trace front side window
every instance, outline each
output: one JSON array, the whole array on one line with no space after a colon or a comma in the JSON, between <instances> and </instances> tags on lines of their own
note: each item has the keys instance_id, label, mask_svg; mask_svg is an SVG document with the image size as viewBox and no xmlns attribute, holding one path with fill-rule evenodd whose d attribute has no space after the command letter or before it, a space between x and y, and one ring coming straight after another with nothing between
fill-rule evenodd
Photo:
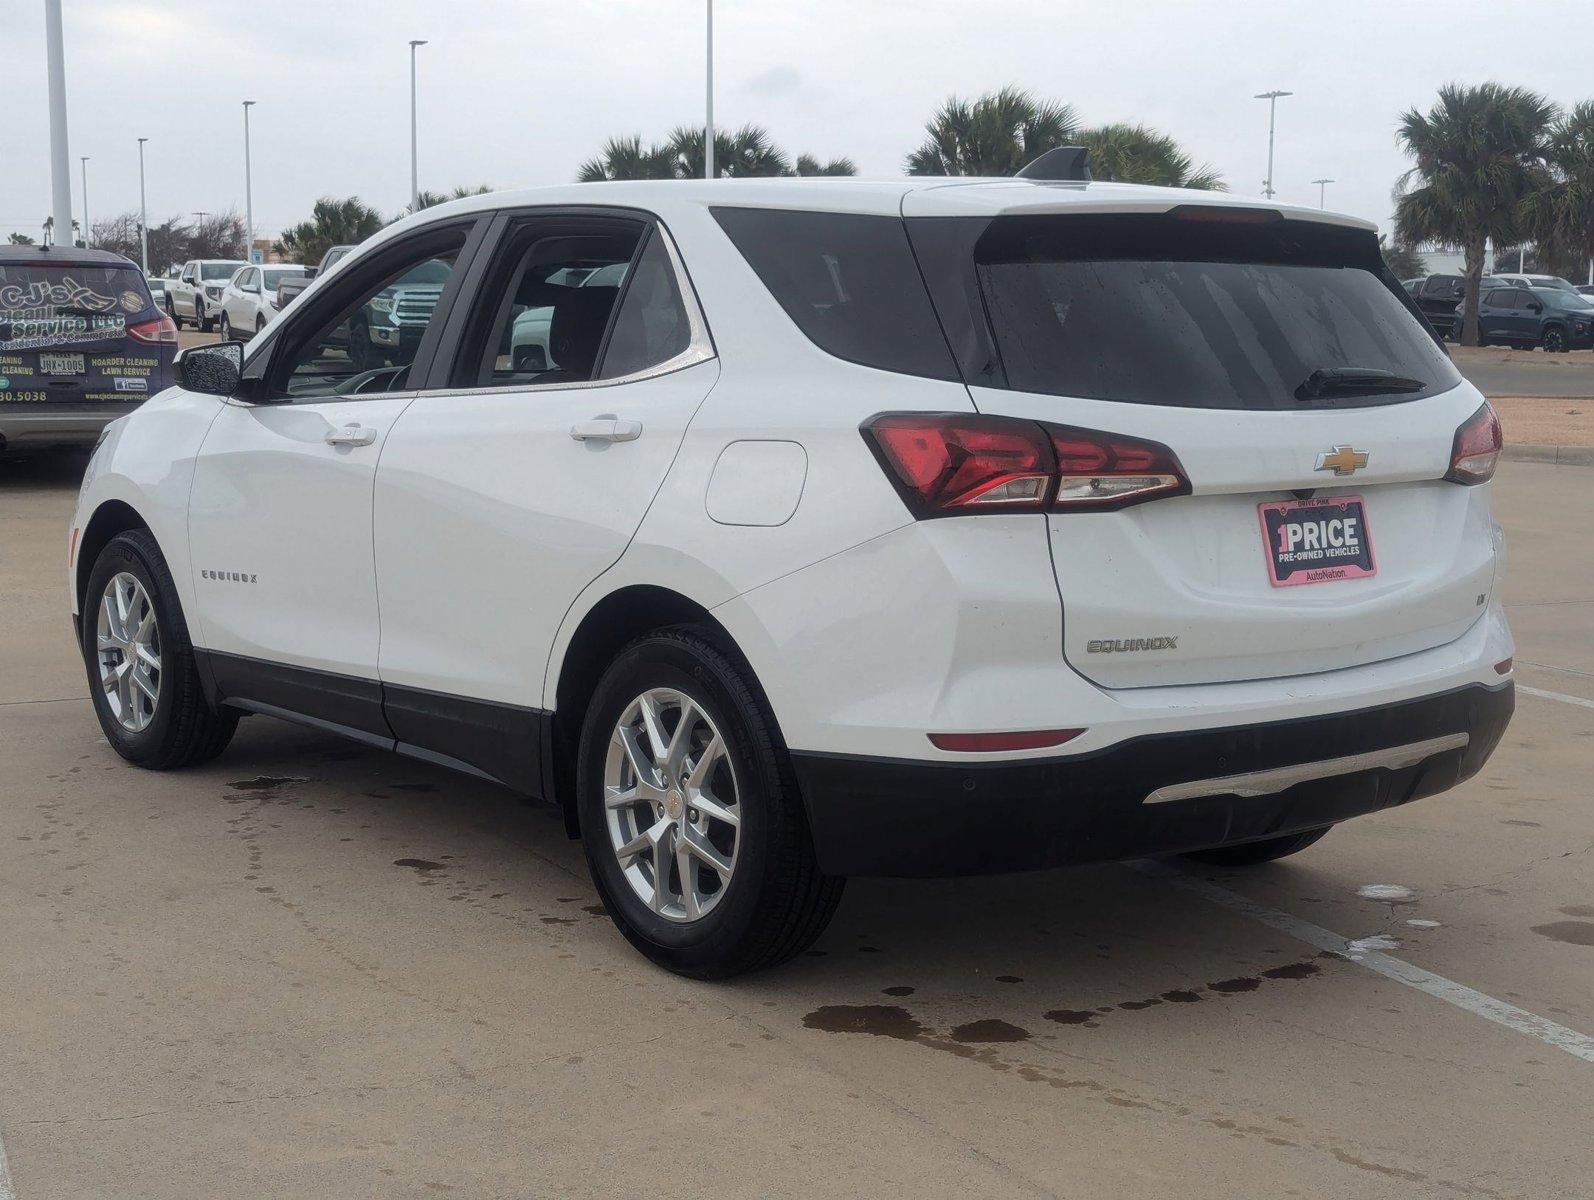
<instances>
[{"instance_id":1,"label":"front side window","mask_svg":"<svg viewBox=\"0 0 1594 1200\"><path fill-rule=\"evenodd\" d=\"M290 340L279 362L272 363L270 393L302 400L403 389L423 338L433 322L444 288L451 276L464 239L463 233L439 243L435 239L429 252L388 269L375 281L366 276L342 289L344 302L306 338Z\"/></svg>"}]
</instances>

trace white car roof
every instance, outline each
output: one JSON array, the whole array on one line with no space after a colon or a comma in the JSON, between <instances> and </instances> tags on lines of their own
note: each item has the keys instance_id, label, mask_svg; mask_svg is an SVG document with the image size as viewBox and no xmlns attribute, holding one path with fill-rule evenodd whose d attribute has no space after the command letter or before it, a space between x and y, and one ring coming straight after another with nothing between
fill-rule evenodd
<instances>
[{"instance_id":1,"label":"white car roof","mask_svg":"<svg viewBox=\"0 0 1594 1200\"><path fill-rule=\"evenodd\" d=\"M891 180L872 180L849 177L812 177L707 180L623 181L572 184L482 194L435 206L388 228L395 231L427 223L438 218L509 207L552 205L613 205L645 208L719 205L887 215L943 216L1057 212L1164 212L1181 205L1274 209L1292 218L1372 230L1375 224L1352 216L1228 193L1104 182L1070 183L1007 178L914 177Z\"/></svg>"}]
</instances>

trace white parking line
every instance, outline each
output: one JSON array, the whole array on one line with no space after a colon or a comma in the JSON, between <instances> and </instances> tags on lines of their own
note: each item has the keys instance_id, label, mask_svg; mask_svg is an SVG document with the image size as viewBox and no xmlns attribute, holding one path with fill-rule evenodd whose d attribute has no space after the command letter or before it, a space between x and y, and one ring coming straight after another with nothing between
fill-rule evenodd
<instances>
[{"instance_id":1,"label":"white parking line","mask_svg":"<svg viewBox=\"0 0 1594 1200\"><path fill-rule=\"evenodd\" d=\"M16 1200L16 1195L13 1184L4 1147L3 1141L0 1141L0 1200Z\"/></svg>"},{"instance_id":2,"label":"white parking line","mask_svg":"<svg viewBox=\"0 0 1594 1200\"><path fill-rule=\"evenodd\" d=\"M1314 924L1158 862L1142 861L1128 864L1147 875L1193 893L1318 948L1344 956L1366 968L1485 1019L1536 1039L1590 1063L1594 1063L1594 1038L1379 951L1353 948L1349 940Z\"/></svg>"},{"instance_id":3,"label":"white parking line","mask_svg":"<svg viewBox=\"0 0 1594 1200\"><path fill-rule=\"evenodd\" d=\"M1516 690L1521 693L1540 698L1548 699L1587 708L1594 709L1594 701L1579 697L1518 684Z\"/></svg>"}]
</instances>

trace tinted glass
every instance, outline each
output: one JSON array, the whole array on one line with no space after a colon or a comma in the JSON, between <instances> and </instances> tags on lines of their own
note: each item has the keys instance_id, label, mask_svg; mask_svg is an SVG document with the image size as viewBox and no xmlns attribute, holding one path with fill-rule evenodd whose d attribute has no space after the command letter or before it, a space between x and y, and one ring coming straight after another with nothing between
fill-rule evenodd
<instances>
[{"instance_id":1,"label":"tinted glass","mask_svg":"<svg viewBox=\"0 0 1594 1200\"><path fill-rule=\"evenodd\" d=\"M1511 307L1511 289L1495 289L1487 293L1484 298L1484 303L1492 307Z\"/></svg>"},{"instance_id":2,"label":"tinted glass","mask_svg":"<svg viewBox=\"0 0 1594 1200\"><path fill-rule=\"evenodd\" d=\"M224 281L230 279L239 268L241 264L234 262L203 263L200 268L200 276L205 281Z\"/></svg>"},{"instance_id":3,"label":"tinted glass","mask_svg":"<svg viewBox=\"0 0 1594 1200\"><path fill-rule=\"evenodd\" d=\"M1250 225L1150 217L997 218L974 246L975 268L1010 389L1157 405L1245 409L1298 408L1297 390L1318 370L1342 367L1374 368L1421 382L1421 391L1330 397L1328 403L1365 405L1417 398L1453 387L1460 378L1377 258L1371 235L1324 227L1291 222Z\"/></svg>"},{"instance_id":4,"label":"tinted glass","mask_svg":"<svg viewBox=\"0 0 1594 1200\"><path fill-rule=\"evenodd\" d=\"M889 371L948 380L957 377L951 355L930 303L901 220L894 217L757 209L715 208L715 218L786 313L813 343L838 358Z\"/></svg>"},{"instance_id":5,"label":"tinted glass","mask_svg":"<svg viewBox=\"0 0 1594 1200\"><path fill-rule=\"evenodd\" d=\"M1423 289L1423 295L1433 297L1460 297L1463 291L1463 282L1460 276L1432 276L1425 282Z\"/></svg>"},{"instance_id":6,"label":"tinted glass","mask_svg":"<svg viewBox=\"0 0 1594 1200\"><path fill-rule=\"evenodd\" d=\"M671 260L660 234L653 232L638 259L611 332L599 378L611 379L629 375L669 361L684 352L690 344L691 329Z\"/></svg>"},{"instance_id":7,"label":"tinted glass","mask_svg":"<svg viewBox=\"0 0 1594 1200\"><path fill-rule=\"evenodd\" d=\"M434 315L458 254L458 245L413 261L388 273L379 283L355 287L341 311L288 353L280 364L274 362L271 372L276 393L304 399L400 390L408 383L408 370Z\"/></svg>"},{"instance_id":8,"label":"tinted glass","mask_svg":"<svg viewBox=\"0 0 1594 1200\"><path fill-rule=\"evenodd\" d=\"M268 290L274 290L279 282L285 278L300 278L304 273L303 268L295 268L282 267L274 268L268 267L263 270L264 284Z\"/></svg>"},{"instance_id":9,"label":"tinted glass","mask_svg":"<svg viewBox=\"0 0 1594 1200\"><path fill-rule=\"evenodd\" d=\"M506 282L490 292L494 302L492 326L472 382L477 386L545 385L591 381L621 288L625 281L639 239L639 230L616 235L602 234L541 237L526 248Z\"/></svg>"},{"instance_id":10,"label":"tinted glass","mask_svg":"<svg viewBox=\"0 0 1594 1200\"><path fill-rule=\"evenodd\" d=\"M147 287L138 269L111 264L0 264L0 353L122 340L125 324L157 316ZM0 363L0 375L8 374Z\"/></svg>"}]
</instances>

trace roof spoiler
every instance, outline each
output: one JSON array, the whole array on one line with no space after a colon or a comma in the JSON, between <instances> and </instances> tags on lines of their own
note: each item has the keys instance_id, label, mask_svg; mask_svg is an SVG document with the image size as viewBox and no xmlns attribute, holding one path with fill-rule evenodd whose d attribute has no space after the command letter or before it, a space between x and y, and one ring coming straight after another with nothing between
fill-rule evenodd
<instances>
[{"instance_id":1,"label":"roof spoiler","mask_svg":"<svg viewBox=\"0 0 1594 1200\"><path fill-rule=\"evenodd\" d=\"M1056 147L1039 156L1017 172L1017 178L1045 181L1090 182L1089 160L1089 148L1073 146Z\"/></svg>"}]
</instances>

